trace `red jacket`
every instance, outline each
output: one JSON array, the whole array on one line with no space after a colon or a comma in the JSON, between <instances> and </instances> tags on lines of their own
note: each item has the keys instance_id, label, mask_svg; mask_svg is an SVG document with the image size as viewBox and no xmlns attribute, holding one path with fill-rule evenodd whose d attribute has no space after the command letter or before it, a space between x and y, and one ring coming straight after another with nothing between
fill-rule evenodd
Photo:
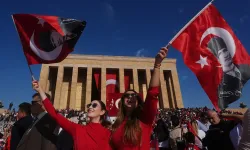
<instances>
[{"instance_id":1,"label":"red jacket","mask_svg":"<svg viewBox=\"0 0 250 150\"><path fill-rule=\"evenodd\" d=\"M126 118L123 122L116 130L116 131L113 132L111 140L112 144L113 145L115 150L149 150L150 148L150 139L152 132L153 128L152 125L156 116L157 112L157 107L158 99L157 97L159 93L159 87L152 87L154 88L149 88L148 91L147 95L140 118L140 124L142 131L142 136L141 145L135 146L132 145L128 143L123 143L124 127L126 122Z\"/></svg>"},{"instance_id":2,"label":"red jacket","mask_svg":"<svg viewBox=\"0 0 250 150\"><path fill-rule=\"evenodd\" d=\"M60 114L58 114L51 103L49 99L44 99L43 103L47 111L51 116L53 118L54 118L59 125L61 127L70 134L72 135L74 142L74 150L110 150L111 148L109 147L110 131L102 126L101 124L97 123L90 123L85 126L77 124L74 123L68 120Z\"/></svg>"}]
</instances>

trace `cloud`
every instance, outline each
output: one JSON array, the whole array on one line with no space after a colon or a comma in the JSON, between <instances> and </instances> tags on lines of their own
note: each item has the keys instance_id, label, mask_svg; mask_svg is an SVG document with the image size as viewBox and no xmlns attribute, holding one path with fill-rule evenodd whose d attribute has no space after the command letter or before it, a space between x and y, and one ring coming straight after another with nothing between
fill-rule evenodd
<instances>
[{"instance_id":1,"label":"cloud","mask_svg":"<svg viewBox=\"0 0 250 150\"><path fill-rule=\"evenodd\" d=\"M142 48L136 51L136 57L144 57L145 51L145 50L146 49Z\"/></svg>"},{"instance_id":2,"label":"cloud","mask_svg":"<svg viewBox=\"0 0 250 150\"><path fill-rule=\"evenodd\" d=\"M181 76L181 80L184 81L188 79L188 76Z\"/></svg>"},{"instance_id":3,"label":"cloud","mask_svg":"<svg viewBox=\"0 0 250 150\"><path fill-rule=\"evenodd\" d=\"M106 3L106 2L102 5L104 5L104 9L106 14L108 17L113 19L115 16L115 11L113 7L110 3Z\"/></svg>"},{"instance_id":4,"label":"cloud","mask_svg":"<svg viewBox=\"0 0 250 150\"><path fill-rule=\"evenodd\" d=\"M240 23L244 23L249 17L248 15L243 15L245 16L240 17Z\"/></svg>"},{"instance_id":5,"label":"cloud","mask_svg":"<svg viewBox=\"0 0 250 150\"><path fill-rule=\"evenodd\" d=\"M180 14L184 12L184 9L180 8L179 7L178 11Z\"/></svg>"}]
</instances>

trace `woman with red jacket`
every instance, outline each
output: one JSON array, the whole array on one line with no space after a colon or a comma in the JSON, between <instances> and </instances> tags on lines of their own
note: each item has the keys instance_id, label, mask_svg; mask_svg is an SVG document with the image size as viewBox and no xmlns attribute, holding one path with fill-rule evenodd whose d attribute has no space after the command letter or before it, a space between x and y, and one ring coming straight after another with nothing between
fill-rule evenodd
<instances>
[{"instance_id":1,"label":"woman with red jacket","mask_svg":"<svg viewBox=\"0 0 250 150\"><path fill-rule=\"evenodd\" d=\"M157 107L158 99L157 97L159 93L160 77L160 68L162 60L166 57L168 51L167 47L163 47L157 55L155 61L154 68L146 98L145 103L143 101L140 97L137 92L133 90L129 90L124 93L121 99L120 108L115 122L112 127L112 131L113 131L110 143L113 149L118 150L150 150L150 139L152 131L153 130L152 125L155 119L157 112Z\"/></svg>"},{"instance_id":2,"label":"woman with red jacket","mask_svg":"<svg viewBox=\"0 0 250 150\"><path fill-rule=\"evenodd\" d=\"M74 123L68 120L60 114L56 112L56 111L49 99L47 97L45 93L39 85L37 81L33 81L33 87L40 95L43 101L43 104L45 108L51 117L54 118L59 125L61 127L73 137L74 143L74 150L109 150L110 148L109 144L110 134L110 130L108 129L109 125L112 125L107 121L105 120L106 116L107 113L105 104L101 101L99 100L95 100L91 102L91 103L87 105L88 110L88 114L87 115L90 120L90 122L85 126Z\"/></svg>"}]
</instances>

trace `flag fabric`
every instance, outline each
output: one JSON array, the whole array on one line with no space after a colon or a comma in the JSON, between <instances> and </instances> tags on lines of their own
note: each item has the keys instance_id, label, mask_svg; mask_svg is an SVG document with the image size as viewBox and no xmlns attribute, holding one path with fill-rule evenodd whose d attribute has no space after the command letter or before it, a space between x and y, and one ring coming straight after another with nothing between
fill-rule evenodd
<instances>
[{"instance_id":1,"label":"flag fabric","mask_svg":"<svg viewBox=\"0 0 250 150\"><path fill-rule=\"evenodd\" d=\"M242 94L242 89L244 85L250 77L250 61L249 56L247 52L241 43L225 20L216 8L216 7L211 4L175 39L171 45L182 53L185 64L188 66L197 77L202 87L217 110L226 108L227 106L240 98Z\"/></svg>"},{"instance_id":2,"label":"flag fabric","mask_svg":"<svg viewBox=\"0 0 250 150\"><path fill-rule=\"evenodd\" d=\"M73 51L74 47L82 33L86 25L86 22L73 19L68 19L62 18L55 16L47 16L27 14L13 14L13 20L18 32L23 48L23 50L29 65L36 64L41 64L54 63L59 62L66 58L69 53Z\"/></svg>"},{"instance_id":3,"label":"flag fabric","mask_svg":"<svg viewBox=\"0 0 250 150\"><path fill-rule=\"evenodd\" d=\"M118 81L119 79L117 73L115 71L111 71L107 73L106 76L106 92L107 94L112 93L119 93Z\"/></svg>"},{"instance_id":4,"label":"flag fabric","mask_svg":"<svg viewBox=\"0 0 250 150\"><path fill-rule=\"evenodd\" d=\"M120 101L123 94L124 93L109 93L107 96L106 108L108 112L108 115L112 117L117 116L117 114L119 110Z\"/></svg>"}]
</instances>

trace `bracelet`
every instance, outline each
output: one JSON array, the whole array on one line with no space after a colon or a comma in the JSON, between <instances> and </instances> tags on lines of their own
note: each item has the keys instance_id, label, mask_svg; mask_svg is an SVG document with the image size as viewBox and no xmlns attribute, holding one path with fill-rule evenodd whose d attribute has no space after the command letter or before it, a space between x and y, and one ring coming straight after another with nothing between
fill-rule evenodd
<instances>
[{"instance_id":1,"label":"bracelet","mask_svg":"<svg viewBox=\"0 0 250 150\"><path fill-rule=\"evenodd\" d=\"M156 68L160 69L161 64L154 64L154 68Z\"/></svg>"}]
</instances>

